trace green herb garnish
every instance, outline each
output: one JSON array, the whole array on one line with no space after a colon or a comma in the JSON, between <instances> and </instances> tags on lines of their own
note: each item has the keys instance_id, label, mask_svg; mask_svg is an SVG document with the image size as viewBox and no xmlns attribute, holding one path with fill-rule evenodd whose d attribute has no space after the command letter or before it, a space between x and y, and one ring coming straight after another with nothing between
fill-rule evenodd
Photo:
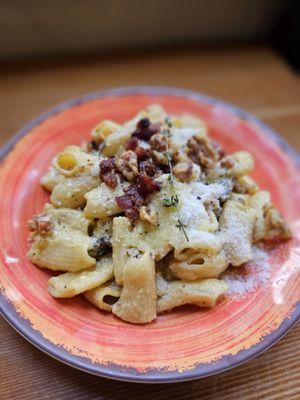
<instances>
[{"instance_id":1,"label":"green herb garnish","mask_svg":"<svg viewBox=\"0 0 300 400\"><path fill-rule=\"evenodd\" d=\"M167 198L163 199L163 206L166 207L170 207L177 206L179 202L178 196L177 195L173 195L169 198Z\"/></svg>"},{"instance_id":2,"label":"green herb garnish","mask_svg":"<svg viewBox=\"0 0 300 400\"><path fill-rule=\"evenodd\" d=\"M172 156L170 152L169 151L165 151L164 153L163 151L163 154L166 158L169 164L170 162L171 164L172 158ZM168 166L171 167L171 165Z\"/></svg>"},{"instance_id":3,"label":"green herb garnish","mask_svg":"<svg viewBox=\"0 0 300 400\"><path fill-rule=\"evenodd\" d=\"M183 224L179 218L178 220L178 224L177 222L176 227L180 228L178 229L181 230L185 237L188 242L189 240L189 239L186 232L185 227L186 229L186 225Z\"/></svg>"},{"instance_id":4,"label":"green herb garnish","mask_svg":"<svg viewBox=\"0 0 300 400\"><path fill-rule=\"evenodd\" d=\"M168 127L172 127L171 118L167 116L164 121L165 123Z\"/></svg>"},{"instance_id":5,"label":"green herb garnish","mask_svg":"<svg viewBox=\"0 0 300 400\"><path fill-rule=\"evenodd\" d=\"M168 129L163 129L161 132L162 135L167 138L171 136L170 130Z\"/></svg>"},{"instance_id":6,"label":"green herb garnish","mask_svg":"<svg viewBox=\"0 0 300 400\"><path fill-rule=\"evenodd\" d=\"M174 184L174 177L172 169L172 155L169 150L168 146L168 142L167 144L167 148L165 152L163 153L167 160L170 172L168 176L168 180L170 184L171 197L163 199L163 206L168 208L169 207L176 207L177 218L178 224L177 222L176 227L182 232L188 242L189 240L186 230L185 231L186 226L181 222L179 214L178 206L179 202L179 198L176 192ZM171 123L169 122L170 126L168 124L166 120L168 119L166 117L165 121L167 125L171 127ZM167 131L170 136L170 134L169 130L165 130L162 132Z\"/></svg>"}]
</instances>

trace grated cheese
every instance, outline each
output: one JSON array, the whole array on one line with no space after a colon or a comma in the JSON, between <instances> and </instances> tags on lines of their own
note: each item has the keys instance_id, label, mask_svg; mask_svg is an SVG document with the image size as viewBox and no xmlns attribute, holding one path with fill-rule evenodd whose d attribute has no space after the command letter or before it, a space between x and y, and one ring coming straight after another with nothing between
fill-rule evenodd
<instances>
[{"instance_id":1,"label":"grated cheese","mask_svg":"<svg viewBox=\"0 0 300 400\"><path fill-rule=\"evenodd\" d=\"M215 183L207 185L201 182L192 182L187 185L178 183L178 187L180 196L180 217L183 223L188 226L193 226L195 221L200 218L208 219L206 210L204 206L204 202L211 199L218 199L226 194L226 188L223 184Z\"/></svg>"},{"instance_id":2,"label":"grated cheese","mask_svg":"<svg viewBox=\"0 0 300 400\"><path fill-rule=\"evenodd\" d=\"M228 285L228 290L226 294L231 297L240 297L247 294L255 291L259 286L263 286L267 284L270 280L271 270L271 266L269 260L269 256L266 250L263 249L256 246L253 246L252 252L253 256L253 260L247 263L240 267L230 267L222 274L220 278L224 280Z\"/></svg>"},{"instance_id":3,"label":"grated cheese","mask_svg":"<svg viewBox=\"0 0 300 400\"><path fill-rule=\"evenodd\" d=\"M99 163L100 165L100 160L97 160L97 162L95 162L90 171L92 176L97 177L99 176L100 170Z\"/></svg>"}]
</instances>

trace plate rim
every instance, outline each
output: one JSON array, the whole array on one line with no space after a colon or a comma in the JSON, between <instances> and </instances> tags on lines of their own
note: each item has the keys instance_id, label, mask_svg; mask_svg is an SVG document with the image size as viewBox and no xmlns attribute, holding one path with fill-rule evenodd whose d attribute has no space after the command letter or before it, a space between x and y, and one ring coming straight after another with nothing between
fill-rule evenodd
<instances>
[{"instance_id":1,"label":"plate rim","mask_svg":"<svg viewBox=\"0 0 300 400\"><path fill-rule=\"evenodd\" d=\"M14 306L5 298L4 294L0 290L0 311L5 320L24 338L40 350L63 363L85 372L95 375L116 380L139 383L167 383L193 380L224 372L248 361L265 351L272 346L279 340L296 324L300 317L300 302L297 303L291 315L284 319L278 328L263 337L261 341L248 349L240 350L237 354L225 356L215 362L196 365L194 369L183 372L162 370L153 368L143 373L139 373L133 369L129 370L117 365L104 365L93 363L87 358L74 355L70 353L62 347L56 345L42 336L42 334L31 326L29 321L19 315ZM63 102L43 113L26 124L0 149L0 167L8 154L12 151L17 142L34 128L47 119L65 110L84 103L109 96L119 97L129 95L165 95L185 98L199 102L219 105L238 117L261 128L263 133L279 146L283 151L291 157L296 167L300 168L300 154L294 149L272 128L250 113L232 104L216 98L193 91L179 88L162 86L126 86L92 92L70 100Z\"/></svg>"}]
</instances>

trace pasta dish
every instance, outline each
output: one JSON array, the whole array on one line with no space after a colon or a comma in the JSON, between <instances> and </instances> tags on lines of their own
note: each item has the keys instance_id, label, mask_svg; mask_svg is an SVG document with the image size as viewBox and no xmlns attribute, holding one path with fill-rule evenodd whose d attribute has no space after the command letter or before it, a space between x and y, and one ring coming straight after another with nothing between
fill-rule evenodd
<instances>
[{"instance_id":1,"label":"pasta dish","mask_svg":"<svg viewBox=\"0 0 300 400\"><path fill-rule=\"evenodd\" d=\"M202 307L214 307L226 292L227 286L221 275L229 266L237 267L252 260L252 249L254 244L265 242L275 245L279 241L288 239L291 235L281 215L272 204L269 192L261 190L249 175L255 166L252 156L243 150L229 155L209 136L204 122L190 115L169 116L160 105L152 105L122 125L110 120L103 120L92 130L91 141L82 146L69 145L54 158L49 170L42 179L42 186L51 193L50 202L45 205L43 211L27 222L31 233L31 246L27 256L33 263L42 268L63 272L50 278L48 288L50 294L57 298L70 298L81 294L98 308L112 313L125 321L133 323L149 323L159 314L185 304L192 304Z\"/></svg>"}]
</instances>

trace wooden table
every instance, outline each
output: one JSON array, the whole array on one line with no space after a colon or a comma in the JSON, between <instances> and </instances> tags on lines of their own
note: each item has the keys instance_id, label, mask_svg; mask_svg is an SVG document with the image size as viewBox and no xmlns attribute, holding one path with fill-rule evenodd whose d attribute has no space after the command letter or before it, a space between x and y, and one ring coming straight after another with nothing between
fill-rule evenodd
<instances>
[{"instance_id":1,"label":"wooden table","mask_svg":"<svg viewBox=\"0 0 300 400\"><path fill-rule=\"evenodd\" d=\"M189 49L170 52L164 51L90 57L79 57L65 61L16 62L0 69L0 121L0 141L1 145L25 123L40 113L62 101L88 92L110 87L141 84L177 86L202 92L236 104L255 114L281 133L294 147L300 150L300 88L299 77L276 55L269 48L258 46L208 49ZM115 400L122 399L212 399L223 400L300 399L300 324L271 349L255 359L226 373L196 381L186 383L155 385L134 384L110 381L89 375L66 366L37 350L14 331L2 318L0 324L0 400L23 399L62 399L66 400L97 399Z\"/></svg>"}]
</instances>

